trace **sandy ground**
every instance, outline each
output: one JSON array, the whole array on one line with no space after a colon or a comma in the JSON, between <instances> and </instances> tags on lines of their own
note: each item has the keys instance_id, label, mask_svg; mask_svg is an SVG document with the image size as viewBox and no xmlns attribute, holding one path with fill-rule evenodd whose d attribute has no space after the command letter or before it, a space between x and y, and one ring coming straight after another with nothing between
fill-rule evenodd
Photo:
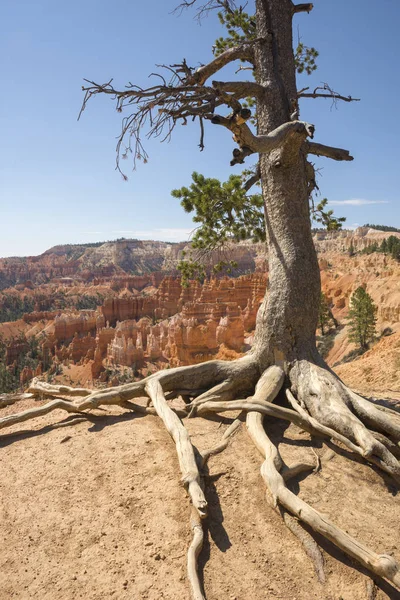
<instances>
[{"instance_id":1,"label":"sandy ground","mask_svg":"<svg viewBox=\"0 0 400 600\"><path fill-rule=\"evenodd\" d=\"M334 368L335 372L344 380L346 384L368 395L371 389L390 398L400 398L400 331L391 335L383 338L362 356L348 363L339 365Z\"/></svg>"},{"instance_id":2,"label":"sandy ground","mask_svg":"<svg viewBox=\"0 0 400 600\"><path fill-rule=\"evenodd\" d=\"M0 432L0 599L85 600L119 599L124 600L189 600L186 572L186 551L191 538L189 526L189 501L181 484L174 445L158 417L139 417L116 408L106 413L97 412L88 418L69 416L60 411ZM318 582L311 563L297 539L287 530L279 516L268 503L259 471L261 461L243 426L224 453L210 459L206 488L210 514L207 520L207 540L200 558L207 600L365 600L371 580L362 570L327 543L323 543L327 583L323 586ZM400 560L400 505L395 488L389 479L343 452L327 463L320 473L293 482L293 490L347 531L378 552L392 553ZM305 457L312 458L309 435L270 419L268 427L288 464ZM194 419L187 421L194 443L202 451L219 440L230 421L227 417L223 422ZM387 583L379 581L375 599L400 598L400 594ZM25 401L0 411L3 415L27 408L33 401Z\"/></svg>"}]
</instances>

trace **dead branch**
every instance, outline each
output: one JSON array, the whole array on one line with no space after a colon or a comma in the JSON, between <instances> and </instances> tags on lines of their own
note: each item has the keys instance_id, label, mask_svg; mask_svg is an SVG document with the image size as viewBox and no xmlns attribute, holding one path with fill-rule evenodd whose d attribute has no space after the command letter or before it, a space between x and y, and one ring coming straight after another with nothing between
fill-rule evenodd
<instances>
[{"instance_id":1,"label":"dead branch","mask_svg":"<svg viewBox=\"0 0 400 600\"><path fill-rule=\"evenodd\" d=\"M233 81L225 82L212 80L212 87L220 92L232 94L234 98L238 99L252 97L256 98L260 97L265 94L268 88L255 82L247 81Z\"/></svg>"},{"instance_id":2,"label":"dead branch","mask_svg":"<svg viewBox=\"0 0 400 600\"><path fill-rule=\"evenodd\" d=\"M253 62L253 49L254 45L257 40L250 40L250 41L226 50L217 56L209 63L198 68L187 81L188 84L195 84L204 85L208 78L209 78L228 64L237 60L245 60L249 62Z\"/></svg>"},{"instance_id":3,"label":"dead branch","mask_svg":"<svg viewBox=\"0 0 400 600\"><path fill-rule=\"evenodd\" d=\"M253 185L257 184L259 182L261 178L261 174L259 164L257 164L255 171L255 172L252 176L247 179L243 186L243 188L247 191L249 191Z\"/></svg>"},{"instance_id":4,"label":"dead branch","mask_svg":"<svg viewBox=\"0 0 400 600\"><path fill-rule=\"evenodd\" d=\"M303 88L298 94L298 98L319 98L332 99L334 105L339 100L346 102L351 102L360 101L360 98L354 98L351 96L344 96L336 92L326 83L324 83L323 86L319 86L315 88L313 92L307 92L309 89L309 87ZM318 91L322 89L322 92Z\"/></svg>"},{"instance_id":5,"label":"dead branch","mask_svg":"<svg viewBox=\"0 0 400 600\"><path fill-rule=\"evenodd\" d=\"M333 147L324 145L319 143L306 141L306 151L310 154L318 156L322 156L338 161L352 161L353 159L348 150Z\"/></svg>"},{"instance_id":6,"label":"dead branch","mask_svg":"<svg viewBox=\"0 0 400 600\"><path fill-rule=\"evenodd\" d=\"M313 8L313 4L311 3L303 3L301 4L294 4L292 10L293 14L296 14L301 12L305 12L309 13Z\"/></svg>"},{"instance_id":7,"label":"dead branch","mask_svg":"<svg viewBox=\"0 0 400 600\"><path fill-rule=\"evenodd\" d=\"M196 14L196 19L200 21L209 11L216 9L223 9L225 12L232 13L236 3L232 0L208 0L203 4L198 3L198 0L184 0L174 9L173 13L181 14L182 11L195 5L195 4L199 4Z\"/></svg>"}]
</instances>

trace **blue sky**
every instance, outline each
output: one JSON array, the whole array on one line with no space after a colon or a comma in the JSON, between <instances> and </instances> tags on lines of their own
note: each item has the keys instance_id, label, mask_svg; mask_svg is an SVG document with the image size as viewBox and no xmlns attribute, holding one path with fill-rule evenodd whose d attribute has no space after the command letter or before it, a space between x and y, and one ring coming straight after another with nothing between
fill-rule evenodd
<instances>
[{"instance_id":1,"label":"blue sky","mask_svg":"<svg viewBox=\"0 0 400 600\"><path fill-rule=\"evenodd\" d=\"M186 238L192 228L191 218L170 195L170 190L189 183L192 170L223 179L240 170L229 166L233 144L227 131L208 124L206 132L206 149L200 153L197 126L178 127L172 141L168 144L152 140L145 145L151 157L147 165L139 164L135 172L126 164L129 181L125 183L115 169L115 143L121 119L110 99L98 97L91 101L81 120L77 119L83 95L81 89L83 77L103 83L113 77L116 88L130 81L146 86L157 63L175 63L185 57L190 65L205 63L211 58L211 43L222 33L215 14L199 24L188 10L179 17L170 13L176 4L173 0L121 1L117 3L106 0L2 0L0 11L0 40L2 93L0 97L0 173L1 217L0 256L39 254L54 244L87 242L125 237L178 241ZM338 163L325 159L319 159L321 197L327 197L337 213L347 217L347 226L372 222L400 226L398 170L400 129L398 102L400 95L398 33L400 6L399 0L365 0L315 0L313 12L295 17L295 38L299 34L303 42L319 49L318 69L312 76L299 78L299 87L327 82L338 92L362 98L361 103L339 104L336 110L327 100L302 100L301 118L316 124L316 141L349 149L356 159L351 163Z\"/></svg>"}]
</instances>

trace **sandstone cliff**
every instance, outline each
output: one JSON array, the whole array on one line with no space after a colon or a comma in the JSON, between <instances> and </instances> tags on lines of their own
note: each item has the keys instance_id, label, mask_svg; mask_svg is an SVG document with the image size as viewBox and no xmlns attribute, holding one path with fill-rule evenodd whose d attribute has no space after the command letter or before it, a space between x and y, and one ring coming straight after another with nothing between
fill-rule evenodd
<instances>
[{"instance_id":1,"label":"sandstone cliff","mask_svg":"<svg viewBox=\"0 0 400 600\"><path fill-rule=\"evenodd\" d=\"M19 357L27 351L27 340L34 337L39 341L40 355L35 364L22 369L20 379L22 385L42 367L42 361L55 372L63 371L58 377L86 377L85 381L119 377L122 368L138 375L165 365L191 364L219 356L233 358L248 348L252 341L258 307L264 295L267 283L267 258L262 244L252 245L245 242L232 247L231 258L238 261L238 271L253 273L234 278L212 278L201 284L195 281L183 288L179 277L167 273L174 270L185 245L123 240L92 246L60 246L51 249L39 257L24 259L0 259L0 278L21 282L3 293L25 298L26 304L35 308L13 323L0 323L0 337L6 340L5 359L10 368L17 369ZM330 365L337 365L354 347L348 342L347 318L350 295L360 285L365 285L378 307L378 333L388 327L396 332L400 330L400 266L398 262L380 253L360 254L361 250L375 241L379 243L391 234L360 227L356 232L317 232L314 237L320 263L322 286L340 327L334 336L327 359ZM390 376L391 385L400 387L399 377ZM389 351L389 342L383 343L379 352ZM81 305L90 305L91 309L77 310ZM339 366L345 374L349 373L347 366ZM393 361L388 360L389 368L394 372ZM354 248L355 254L350 257L349 248ZM369 369L374 361L369 354ZM60 307L55 310L48 310L55 304Z\"/></svg>"}]
</instances>

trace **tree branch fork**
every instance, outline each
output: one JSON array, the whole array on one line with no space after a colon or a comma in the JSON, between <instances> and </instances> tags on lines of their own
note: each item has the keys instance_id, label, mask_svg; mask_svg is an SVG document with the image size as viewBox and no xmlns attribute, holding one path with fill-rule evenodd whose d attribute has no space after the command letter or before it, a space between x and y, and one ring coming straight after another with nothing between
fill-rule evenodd
<instances>
[{"instance_id":1,"label":"tree branch fork","mask_svg":"<svg viewBox=\"0 0 400 600\"><path fill-rule=\"evenodd\" d=\"M87 80L88 85L82 87L85 94L79 118L84 110L89 99L100 93L112 96L116 102L116 108L120 113L126 108L134 109L132 113L123 119L122 129L117 146L117 167L119 168L120 152L124 159L131 152L134 161L148 158L142 143L141 131L146 125L148 129L147 137L159 137L163 141L169 139L173 130L178 122L186 125L189 119L199 121L201 133L200 148L204 148L204 130L203 119L222 125L231 130L239 147L235 150L231 165L244 162L245 158L252 153L267 153L281 145L287 145L289 141L298 146L294 141L296 133L298 139L313 138L314 126L298 120L297 110L292 116L294 120L284 124L268 134L260 136L254 134L246 123L251 117L251 111L242 107L241 100L249 98L258 99L269 95L274 86L272 80L263 85L253 81L221 81L213 80L210 85L206 83L213 75L231 62L239 60L254 64L254 48L261 40L257 38L228 49L217 56L210 62L195 69L187 65L186 61L171 66L159 65L169 77L168 80L162 73L153 73L152 77L158 80L158 84L145 88L129 83L125 90L116 89L111 80L103 85ZM337 160L352 160L349 151L328 146L308 144L305 149L309 153ZM324 84L308 94L308 87L299 92L298 97L320 97L349 102L358 100L349 96L343 96L333 91L328 85ZM223 106L233 111L227 116L216 115L216 109ZM312 4L293 6L296 13L311 10ZM297 104L297 98L292 101Z\"/></svg>"}]
</instances>

